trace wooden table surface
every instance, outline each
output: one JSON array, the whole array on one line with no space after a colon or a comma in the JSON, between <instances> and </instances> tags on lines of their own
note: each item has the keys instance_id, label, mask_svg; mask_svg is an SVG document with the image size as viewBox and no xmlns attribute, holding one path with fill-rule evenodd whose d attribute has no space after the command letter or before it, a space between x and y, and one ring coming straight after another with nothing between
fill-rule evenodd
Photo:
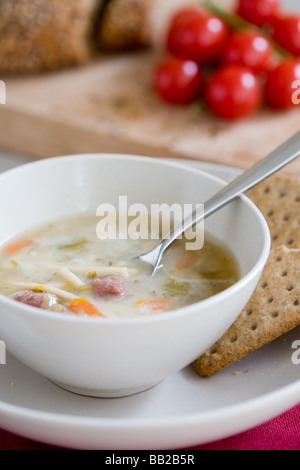
<instances>
[{"instance_id":1,"label":"wooden table surface","mask_svg":"<svg viewBox=\"0 0 300 470\"><path fill-rule=\"evenodd\" d=\"M177 107L162 103L152 90L151 82L152 70L159 57L152 52L141 52L132 54L109 57L102 57L88 66L24 78L9 78L5 79L7 94L7 103L0 106L0 147L38 158L70 154L107 152L136 154L158 157L177 157L247 168L266 155L300 129L300 105L287 112L280 112L264 109L252 117L235 123L226 122L217 119L198 106ZM286 168L287 172L300 174L300 159Z\"/></svg>"}]
</instances>

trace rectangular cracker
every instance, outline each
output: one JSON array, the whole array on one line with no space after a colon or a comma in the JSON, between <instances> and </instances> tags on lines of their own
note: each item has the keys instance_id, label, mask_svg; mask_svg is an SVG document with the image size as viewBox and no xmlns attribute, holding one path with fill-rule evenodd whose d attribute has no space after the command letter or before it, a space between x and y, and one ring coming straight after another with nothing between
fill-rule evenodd
<instances>
[{"instance_id":1,"label":"rectangular cracker","mask_svg":"<svg viewBox=\"0 0 300 470\"><path fill-rule=\"evenodd\" d=\"M267 179L248 192L248 196L257 206L265 217L269 227L272 240L272 250L261 279L249 303L232 326L216 344L194 362L197 372L202 376L210 376L221 370L300 324L300 316L299 295L300 283L299 274L300 266L298 249L300 249L300 179L279 173ZM287 273L287 276L279 276L278 272Z\"/></svg>"},{"instance_id":2,"label":"rectangular cracker","mask_svg":"<svg viewBox=\"0 0 300 470\"><path fill-rule=\"evenodd\" d=\"M258 207L266 219L270 230L272 241L272 246L276 246L285 245L289 248L300 248L300 179L278 173L267 179L249 191L247 195Z\"/></svg>"},{"instance_id":3,"label":"rectangular cracker","mask_svg":"<svg viewBox=\"0 0 300 470\"><path fill-rule=\"evenodd\" d=\"M300 325L300 250L294 249L289 249L285 246L279 246L272 249L260 281L252 297L235 322L219 340L207 351L194 362L194 366L198 374L203 377L208 377L248 355L255 350L272 341L289 331Z\"/></svg>"}]
</instances>

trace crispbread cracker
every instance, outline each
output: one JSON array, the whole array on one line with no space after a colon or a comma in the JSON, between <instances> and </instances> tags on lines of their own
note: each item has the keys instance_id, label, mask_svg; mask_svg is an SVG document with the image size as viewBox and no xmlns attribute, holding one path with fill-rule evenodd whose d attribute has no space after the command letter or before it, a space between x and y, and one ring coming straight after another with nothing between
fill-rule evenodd
<instances>
[{"instance_id":1,"label":"crispbread cracker","mask_svg":"<svg viewBox=\"0 0 300 470\"><path fill-rule=\"evenodd\" d=\"M283 245L272 249L260 281L253 295L245 308L235 322L219 340L207 351L193 363L199 376L208 377L237 361L264 345L272 341L300 324L300 250L289 249Z\"/></svg>"},{"instance_id":2,"label":"crispbread cracker","mask_svg":"<svg viewBox=\"0 0 300 470\"><path fill-rule=\"evenodd\" d=\"M222 337L207 351L194 362L195 367L199 375L208 377L212 375L294 328L300 325L300 179L281 174L277 174L264 181L248 192L248 196L257 206L265 217L269 227L272 240L271 252L258 286L248 304L236 321Z\"/></svg>"},{"instance_id":3,"label":"crispbread cracker","mask_svg":"<svg viewBox=\"0 0 300 470\"><path fill-rule=\"evenodd\" d=\"M272 241L272 246L276 246L285 245L289 248L300 248L300 180L283 174L276 174L258 185L247 193L248 196L258 207L266 219L270 230Z\"/></svg>"}]
</instances>

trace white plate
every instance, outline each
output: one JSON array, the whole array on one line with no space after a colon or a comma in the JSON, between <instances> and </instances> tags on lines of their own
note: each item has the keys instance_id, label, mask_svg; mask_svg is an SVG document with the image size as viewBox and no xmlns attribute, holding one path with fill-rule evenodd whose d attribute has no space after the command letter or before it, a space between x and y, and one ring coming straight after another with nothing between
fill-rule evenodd
<instances>
[{"instance_id":1,"label":"white plate","mask_svg":"<svg viewBox=\"0 0 300 470\"><path fill-rule=\"evenodd\" d=\"M300 365L294 365L292 361L292 342L300 339L300 327L255 352L246 358L208 379L199 378L191 366L171 377L150 390L130 397L109 399L89 398L70 393L58 387L26 367L8 354L6 365L0 365L0 427L28 438L53 445L78 449L131 450L158 450L191 448L241 432L260 424L291 408L300 401ZM240 170L203 163L187 163L210 172L228 181L238 175Z\"/></svg>"}]
</instances>

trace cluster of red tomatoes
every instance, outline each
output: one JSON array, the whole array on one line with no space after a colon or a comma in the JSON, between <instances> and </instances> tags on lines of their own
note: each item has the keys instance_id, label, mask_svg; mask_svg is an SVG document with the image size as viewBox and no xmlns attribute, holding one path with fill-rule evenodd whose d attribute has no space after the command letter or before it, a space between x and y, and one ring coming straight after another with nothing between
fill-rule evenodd
<instances>
[{"instance_id":1,"label":"cluster of red tomatoes","mask_svg":"<svg viewBox=\"0 0 300 470\"><path fill-rule=\"evenodd\" d=\"M180 9L173 17L167 33L166 44L168 55L156 67L154 75L154 86L157 93L167 102L177 104L188 104L202 100L211 112L224 119L238 119L252 114L264 104L277 109L285 109L296 105L292 98L296 87L300 88L300 16L282 14L280 0L239 0L235 12L225 11L206 0L202 6L193 5Z\"/></svg>"}]
</instances>

